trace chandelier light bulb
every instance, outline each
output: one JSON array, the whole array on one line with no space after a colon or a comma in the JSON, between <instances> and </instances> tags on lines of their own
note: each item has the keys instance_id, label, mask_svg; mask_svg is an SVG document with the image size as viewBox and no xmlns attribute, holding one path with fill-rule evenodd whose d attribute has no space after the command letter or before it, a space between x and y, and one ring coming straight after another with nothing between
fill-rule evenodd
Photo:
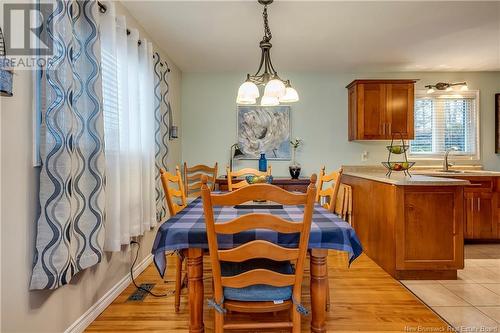
<instances>
[{"instance_id":1,"label":"chandelier light bulb","mask_svg":"<svg viewBox=\"0 0 500 333\"><path fill-rule=\"evenodd\" d=\"M427 90L427 94L431 94L435 92L435 90L431 87Z\"/></svg>"},{"instance_id":2,"label":"chandelier light bulb","mask_svg":"<svg viewBox=\"0 0 500 333\"><path fill-rule=\"evenodd\" d=\"M449 86L445 89L448 93L449 92L453 91L453 88L450 86Z\"/></svg>"},{"instance_id":3,"label":"chandelier light bulb","mask_svg":"<svg viewBox=\"0 0 500 333\"><path fill-rule=\"evenodd\" d=\"M300 99L299 98L297 91L294 88L290 87L286 87L286 92L284 96L280 98L279 99L280 102L285 103L289 103L296 102Z\"/></svg>"},{"instance_id":4,"label":"chandelier light bulb","mask_svg":"<svg viewBox=\"0 0 500 333\"><path fill-rule=\"evenodd\" d=\"M271 79L266 85L264 91L264 96L280 98L286 95L286 88L284 84L281 80L275 79Z\"/></svg>"},{"instance_id":5,"label":"chandelier light bulb","mask_svg":"<svg viewBox=\"0 0 500 333\"><path fill-rule=\"evenodd\" d=\"M268 96L264 95L261 100L261 105L264 106L274 106L279 105L279 98L277 97L272 96Z\"/></svg>"},{"instance_id":6,"label":"chandelier light bulb","mask_svg":"<svg viewBox=\"0 0 500 333\"><path fill-rule=\"evenodd\" d=\"M460 90L463 91L468 91L468 87L467 84L465 84L461 86Z\"/></svg>"}]
</instances>

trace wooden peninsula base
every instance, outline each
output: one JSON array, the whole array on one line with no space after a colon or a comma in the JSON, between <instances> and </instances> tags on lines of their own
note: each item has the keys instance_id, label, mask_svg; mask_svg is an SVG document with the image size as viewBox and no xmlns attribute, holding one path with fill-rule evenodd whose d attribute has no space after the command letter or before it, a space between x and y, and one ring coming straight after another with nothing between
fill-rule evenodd
<instances>
[{"instance_id":1,"label":"wooden peninsula base","mask_svg":"<svg viewBox=\"0 0 500 333\"><path fill-rule=\"evenodd\" d=\"M411 178L393 174L390 179L381 174L346 172L342 178L342 182L352 187L353 203L352 223L367 255L392 276L397 279L457 279L457 269L464 268L464 198L463 194L464 186L469 185L467 181L415 175Z\"/></svg>"}]
</instances>

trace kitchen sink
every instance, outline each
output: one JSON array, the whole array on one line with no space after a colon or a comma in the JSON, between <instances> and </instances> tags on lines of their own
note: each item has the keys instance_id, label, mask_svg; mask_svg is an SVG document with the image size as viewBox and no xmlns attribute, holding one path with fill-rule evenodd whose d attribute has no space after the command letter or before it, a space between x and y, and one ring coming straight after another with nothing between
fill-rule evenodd
<instances>
[{"instance_id":1,"label":"kitchen sink","mask_svg":"<svg viewBox=\"0 0 500 333\"><path fill-rule=\"evenodd\" d=\"M463 170L452 170L448 169L450 170L436 170L433 172L444 173L464 173L467 171Z\"/></svg>"}]
</instances>

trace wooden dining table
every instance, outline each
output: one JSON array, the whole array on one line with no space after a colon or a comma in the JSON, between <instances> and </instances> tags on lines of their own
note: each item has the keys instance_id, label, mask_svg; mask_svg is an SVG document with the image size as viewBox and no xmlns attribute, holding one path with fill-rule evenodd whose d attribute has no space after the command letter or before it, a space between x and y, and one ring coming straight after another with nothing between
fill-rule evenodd
<instances>
[{"instance_id":1,"label":"wooden dining table","mask_svg":"<svg viewBox=\"0 0 500 333\"><path fill-rule=\"evenodd\" d=\"M204 332L203 311L204 302L203 265L204 253L208 245L201 198L197 198L175 216L167 220L159 227L153 247L152 252L155 264L162 278L166 268L166 261L165 252L175 250L186 258L187 264L189 315L189 332ZM336 215L328 211L319 205L315 205L313 215L309 243L311 312L311 332L325 332L327 292L327 257L329 249L344 251L349 254L349 264L362 253L362 248L354 229L346 222ZM232 248L254 239L261 239L274 242L282 246L298 246L299 234L283 234L268 230L257 229L226 237L218 238L219 248ZM282 208L266 210L266 213L274 214L291 221L299 221L303 216L303 206L286 206ZM255 212L251 209L239 209L232 207L220 207L213 212L218 221L227 221L239 215Z\"/></svg>"}]
</instances>

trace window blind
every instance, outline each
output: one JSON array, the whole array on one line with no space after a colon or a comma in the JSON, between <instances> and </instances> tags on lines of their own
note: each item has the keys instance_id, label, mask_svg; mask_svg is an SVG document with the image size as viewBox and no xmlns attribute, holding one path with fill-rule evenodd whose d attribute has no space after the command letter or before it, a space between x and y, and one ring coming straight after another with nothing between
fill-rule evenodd
<instances>
[{"instance_id":1,"label":"window blind","mask_svg":"<svg viewBox=\"0 0 500 333\"><path fill-rule=\"evenodd\" d=\"M457 147L456 155L460 155L467 158L478 158L478 129L477 92L469 91L458 94L455 92L439 92L432 94L417 94L415 102L415 139L410 142L410 154L416 157L433 157L442 156L446 150L452 147Z\"/></svg>"},{"instance_id":2,"label":"window blind","mask_svg":"<svg viewBox=\"0 0 500 333\"><path fill-rule=\"evenodd\" d=\"M105 46L111 44L104 44L101 48L102 87L103 97L103 109L106 147L107 154L112 153L118 154L119 150L119 143L115 140L111 139L119 136L119 126L120 122L118 97L119 91L119 86L117 68L118 66L116 57L110 49Z\"/></svg>"}]
</instances>

